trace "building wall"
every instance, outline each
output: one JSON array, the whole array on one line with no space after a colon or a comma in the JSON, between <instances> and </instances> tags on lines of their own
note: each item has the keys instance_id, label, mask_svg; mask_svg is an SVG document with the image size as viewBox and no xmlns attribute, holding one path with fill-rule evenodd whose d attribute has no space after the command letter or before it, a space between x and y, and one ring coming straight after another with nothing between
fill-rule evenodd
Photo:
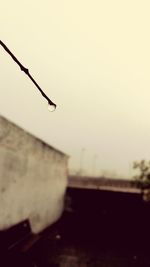
<instances>
[{"instance_id":1,"label":"building wall","mask_svg":"<svg viewBox=\"0 0 150 267\"><path fill-rule=\"evenodd\" d=\"M29 219L33 233L36 233L43 230L46 227L50 225L60 217L63 210L65 192L67 184L67 165L68 157L64 154L41 141L0 116L0 230L6 229L13 225L22 221L25 219Z\"/></svg>"}]
</instances>

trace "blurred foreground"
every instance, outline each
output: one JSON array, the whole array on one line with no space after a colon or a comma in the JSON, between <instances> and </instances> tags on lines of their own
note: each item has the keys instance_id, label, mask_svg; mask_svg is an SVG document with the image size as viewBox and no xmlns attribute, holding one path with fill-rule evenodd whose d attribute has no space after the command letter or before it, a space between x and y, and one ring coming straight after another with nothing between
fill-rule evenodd
<instances>
[{"instance_id":1,"label":"blurred foreground","mask_svg":"<svg viewBox=\"0 0 150 267\"><path fill-rule=\"evenodd\" d=\"M143 201L140 195L132 195L108 192L102 192L90 190L84 190L68 189L67 194L66 208L60 220L42 233L41 238L28 250L21 255L26 258L22 260L21 266L54 267L128 267L132 266L142 267L146 267L150 266L150 258L149 247L150 233L149 229L150 221L150 204ZM20 260L17 255L15 264L20 266Z\"/></svg>"}]
</instances>

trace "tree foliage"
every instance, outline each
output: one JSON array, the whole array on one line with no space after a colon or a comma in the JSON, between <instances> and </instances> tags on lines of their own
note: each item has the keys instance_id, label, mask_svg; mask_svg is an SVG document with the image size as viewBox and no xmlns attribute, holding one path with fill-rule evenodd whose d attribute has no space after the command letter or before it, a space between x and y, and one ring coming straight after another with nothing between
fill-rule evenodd
<instances>
[{"instance_id":1,"label":"tree foliage","mask_svg":"<svg viewBox=\"0 0 150 267\"><path fill-rule=\"evenodd\" d=\"M134 175L134 180L137 186L144 189L145 188L150 188L150 161L142 160L138 162L134 162L133 165L133 169L137 170L138 172L138 173L135 177Z\"/></svg>"}]
</instances>

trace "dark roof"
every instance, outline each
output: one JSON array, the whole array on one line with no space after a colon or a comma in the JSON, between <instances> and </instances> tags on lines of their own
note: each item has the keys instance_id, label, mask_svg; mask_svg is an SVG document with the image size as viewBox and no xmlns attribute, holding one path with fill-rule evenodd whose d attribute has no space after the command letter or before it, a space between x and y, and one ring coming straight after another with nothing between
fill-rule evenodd
<instances>
[{"instance_id":1,"label":"dark roof","mask_svg":"<svg viewBox=\"0 0 150 267\"><path fill-rule=\"evenodd\" d=\"M73 176L69 176L69 181L68 186L72 188L86 188L107 190L108 187L110 191L112 187L112 190L128 192L126 191L135 191L139 192L141 191L133 180L121 179L117 179L101 177L93 177L83 176L79 176L71 175Z\"/></svg>"}]
</instances>

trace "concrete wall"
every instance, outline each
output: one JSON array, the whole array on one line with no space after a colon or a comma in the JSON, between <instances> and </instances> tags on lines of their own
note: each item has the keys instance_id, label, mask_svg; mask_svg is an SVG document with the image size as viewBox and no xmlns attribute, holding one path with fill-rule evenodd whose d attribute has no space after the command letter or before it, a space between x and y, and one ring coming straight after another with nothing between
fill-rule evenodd
<instances>
[{"instance_id":1,"label":"concrete wall","mask_svg":"<svg viewBox=\"0 0 150 267\"><path fill-rule=\"evenodd\" d=\"M67 184L67 165L68 157L64 154L41 141L10 122L2 117L0 117L0 230L6 229L26 219L30 220L32 231L36 233L55 222L61 215L64 203L64 196Z\"/></svg>"}]
</instances>

